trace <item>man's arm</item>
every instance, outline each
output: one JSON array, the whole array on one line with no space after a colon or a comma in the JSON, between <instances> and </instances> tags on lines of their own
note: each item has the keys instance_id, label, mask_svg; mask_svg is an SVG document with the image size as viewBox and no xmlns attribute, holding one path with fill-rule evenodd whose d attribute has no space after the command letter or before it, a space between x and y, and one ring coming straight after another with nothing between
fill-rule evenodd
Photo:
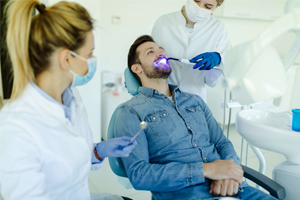
<instances>
[{"instance_id":1,"label":"man's arm","mask_svg":"<svg viewBox=\"0 0 300 200\"><path fill-rule=\"evenodd\" d=\"M122 158L127 174L134 188L139 190L162 191L173 191L204 182L203 166L203 162L191 163L170 162L168 163L150 163L149 158L147 135L143 130L140 135L136 138L138 145L127 158ZM140 120L138 115L127 107L120 107L116 120L115 133L115 137L126 136L133 137L140 129ZM150 144L151 145L155 145L154 143Z\"/></svg>"},{"instance_id":2,"label":"man's arm","mask_svg":"<svg viewBox=\"0 0 300 200\"><path fill-rule=\"evenodd\" d=\"M225 195L231 196L237 193L238 185L242 184L243 175L243 171L240 165L240 160L236 153L232 144L225 136L216 121L206 103L200 98L199 98L202 103L203 112L204 112L209 130L210 136L210 141L214 144L219 154L223 160L229 160L233 159L235 163L226 163L228 170L221 172L220 170L221 164L222 166L226 165L219 160L218 160L211 163L207 163L209 166L204 165L205 173L205 177L209 176L213 181L211 187L210 193L216 196L227 196ZM226 175L232 178L221 178L226 173Z\"/></svg>"},{"instance_id":3,"label":"man's arm","mask_svg":"<svg viewBox=\"0 0 300 200\"><path fill-rule=\"evenodd\" d=\"M239 165L240 164L240 160L236 153L232 144L225 136L223 132L217 123L210 110L206 103L199 97L198 97L200 101L202 104L202 108L203 112L204 112L208 127L210 136L210 142L215 145L215 147L222 159L229 159L227 160L233 159L235 163Z\"/></svg>"}]
</instances>

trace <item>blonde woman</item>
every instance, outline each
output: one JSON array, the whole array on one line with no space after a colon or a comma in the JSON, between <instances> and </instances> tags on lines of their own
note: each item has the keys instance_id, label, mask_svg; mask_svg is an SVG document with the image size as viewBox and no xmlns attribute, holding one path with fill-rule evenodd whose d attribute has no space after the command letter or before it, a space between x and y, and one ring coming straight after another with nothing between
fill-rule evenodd
<instances>
[{"instance_id":1,"label":"blonde woman","mask_svg":"<svg viewBox=\"0 0 300 200\"><path fill-rule=\"evenodd\" d=\"M156 21L152 31L152 36L157 44L163 47L167 56L182 59L188 59L192 62L200 61L195 65L188 66L177 62L171 62L172 72L167 82L170 84L178 85L182 91L198 95L206 102L206 92L205 85L212 87L216 86L221 76L222 78L222 72L212 68L216 66L223 68L224 64L223 62L226 51L230 48L230 40L226 29L223 23L212 15L213 10L214 11L223 4L224 0L187 0L187 1L180 11L167 14L162 16Z\"/></svg>"},{"instance_id":2,"label":"blonde woman","mask_svg":"<svg viewBox=\"0 0 300 200\"><path fill-rule=\"evenodd\" d=\"M99 169L104 158L108 156L117 157L125 157L129 155L136 144L129 145L130 137L123 137L94 144L85 109L78 92L74 87L86 84L93 76L96 70L97 61L93 54L94 45L93 26L93 20L87 11L77 3L61 2L47 8L37 0L26 1L22 0L8 2L6 8L8 28L7 33L7 44L13 67L14 79L11 100L0 112L0 177L1 193L5 199L16 200L26 199L35 200L53 199L80 200L90 199L88 184L88 176L90 169ZM32 15L35 9L40 12L37 16Z\"/></svg>"}]
</instances>

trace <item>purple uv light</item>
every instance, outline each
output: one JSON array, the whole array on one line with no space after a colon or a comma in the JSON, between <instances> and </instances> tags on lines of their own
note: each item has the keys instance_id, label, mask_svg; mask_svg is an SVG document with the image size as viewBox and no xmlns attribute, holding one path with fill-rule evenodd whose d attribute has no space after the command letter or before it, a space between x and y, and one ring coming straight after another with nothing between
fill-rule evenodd
<instances>
[{"instance_id":1,"label":"purple uv light","mask_svg":"<svg viewBox=\"0 0 300 200\"><path fill-rule=\"evenodd\" d=\"M165 69L170 68L169 63L167 59L168 58L163 57L162 59L158 60L153 63L154 67L159 68Z\"/></svg>"}]
</instances>

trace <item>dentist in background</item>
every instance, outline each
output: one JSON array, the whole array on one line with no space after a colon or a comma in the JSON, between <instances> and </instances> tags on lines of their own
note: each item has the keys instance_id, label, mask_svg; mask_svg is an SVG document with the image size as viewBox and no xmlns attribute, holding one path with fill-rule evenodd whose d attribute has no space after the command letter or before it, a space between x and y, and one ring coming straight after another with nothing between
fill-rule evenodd
<instances>
[{"instance_id":1,"label":"dentist in background","mask_svg":"<svg viewBox=\"0 0 300 200\"><path fill-rule=\"evenodd\" d=\"M157 44L163 47L168 56L180 59L188 59L192 62L200 61L195 65L191 65L189 66L175 61L170 61L170 65L172 68L172 72L168 80L169 84L178 85L182 91L199 95L206 102L206 95L205 84L211 87L215 86L222 75L221 71L212 68L216 66L223 68L223 61L225 53L230 47L230 39L223 23L213 16L212 12L220 6L224 0L187 0L181 11L167 14L162 16L156 21L152 31L152 36Z\"/></svg>"},{"instance_id":2,"label":"dentist in background","mask_svg":"<svg viewBox=\"0 0 300 200\"><path fill-rule=\"evenodd\" d=\"M91 169L98 170L104 157L125 157L129 155L137 143L129 144L131 137L122 137L94 144L85 109L79 94L75 87L89 82L94 75L97 65L97 60L93 53L94 46L93 21L88 12L80 4L69 2L60 2L47 8L37 0L26 1L19 0L15 1L9 1L6 8L8 20L7 45L12 63L14 76L13 90L10 102L3 107L0 112L0 177L1 193L4 199L15 200L40 200L59 199L86 200L91 199L88 184L88 176ZM38 15L32 16L34 9L39 11Z\"/></svg>"}]
</instances>

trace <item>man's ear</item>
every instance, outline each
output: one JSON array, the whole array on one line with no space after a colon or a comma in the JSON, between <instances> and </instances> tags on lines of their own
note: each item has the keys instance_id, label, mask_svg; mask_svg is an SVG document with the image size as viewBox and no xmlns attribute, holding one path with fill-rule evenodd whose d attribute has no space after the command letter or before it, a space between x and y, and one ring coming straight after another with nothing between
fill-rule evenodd
<instances>
[{"instance_id":1,"label":"man's ear","mask_svg":"<svg viewBox=\"0 0 300 200\"><path fill-rule=\"evenodd\" d=\"M59 65L62 69L66 71L70 65L70 59L71 53L70 55L70 50L66 49L64 49L59 53L58 57L59 55Z\"/></svg>"},{"instance_id":2,"label":"man's ear","mask_svg":"<svg viewBox=\"0 0 300 200\"><path fill-rule=\"evenodd\" d=\"M135 64L131 66L131 68L132 72L137 73L135 74L141 75L143 72L142 68L140 64Z\"/></svg>"}]
</instances>

